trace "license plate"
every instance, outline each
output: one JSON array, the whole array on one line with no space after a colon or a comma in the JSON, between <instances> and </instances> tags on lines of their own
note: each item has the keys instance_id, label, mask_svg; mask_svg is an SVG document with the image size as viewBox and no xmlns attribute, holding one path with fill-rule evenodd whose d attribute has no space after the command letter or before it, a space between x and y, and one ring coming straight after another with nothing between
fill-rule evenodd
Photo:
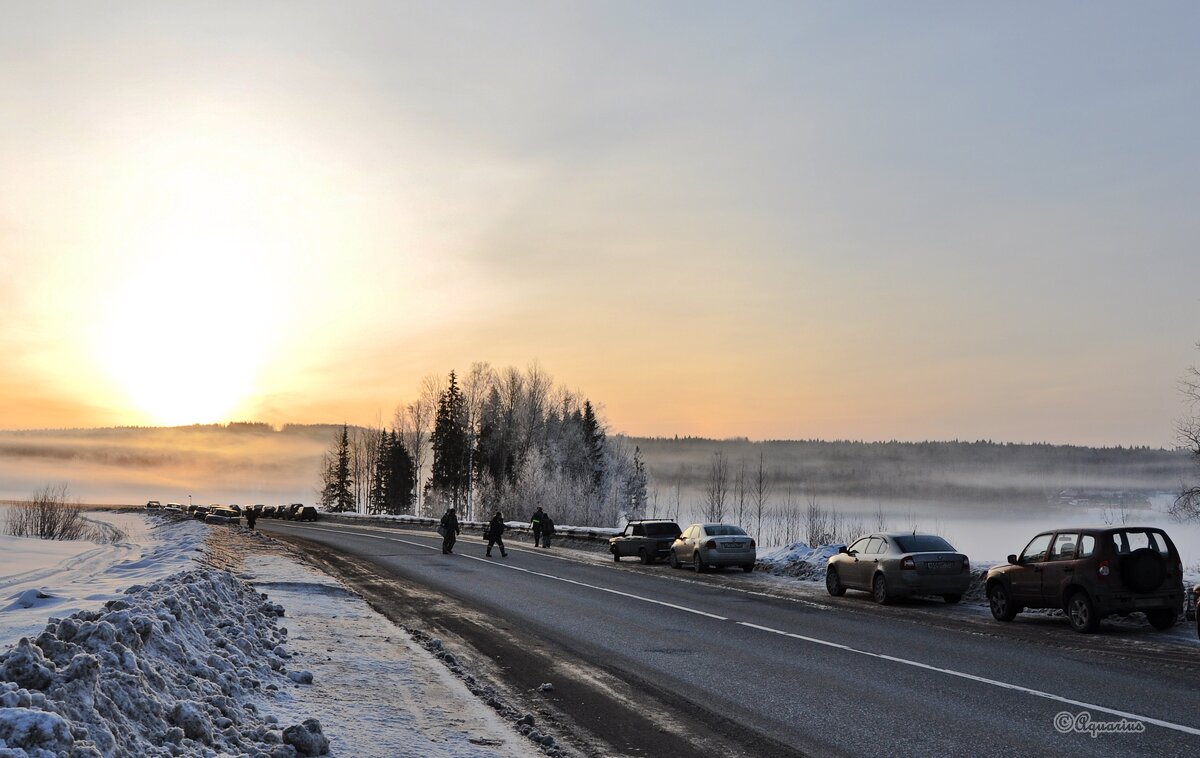
<instances>
[{"instance_id":1,"label":"license plate","mask_svg":"<svg viewBox=\"0 0 1200 758\"><path fill-rule=\"evenodd\" d=\"M952 565L951 562L941 561L932 561L924 563L926 568L932 570L940 570L948 568Z\"/></svg>"},{"instance_id":2,"label":"license plate","mask_svg":"<svg viewBox=\"0 0 1200 758\"><path fill-rule=\"evenodd\" d=\"M743 547L743 543L739 542L725 542L722 546L726 549L740 549Z\"/></svg>"}]
</instances>

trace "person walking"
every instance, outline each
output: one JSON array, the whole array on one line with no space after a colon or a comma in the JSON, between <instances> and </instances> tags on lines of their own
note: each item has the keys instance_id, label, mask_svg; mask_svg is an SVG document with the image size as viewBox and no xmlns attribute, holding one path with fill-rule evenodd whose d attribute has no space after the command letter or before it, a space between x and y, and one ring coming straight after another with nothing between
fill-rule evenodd
<instances>
[{"instance_id":1,"label":"person walking","mask_svg":"<svg viewBox=\"0 0 1200 758\"><path fill-rule=\"evenodd\" d=\"M544 515L542 507L538 507L532 517L530 526L533 536L535 547L539 547L543 532L543 524L542 519Z\"/></svg>"},{"instance_id":2,"label":"person walking","mask_svg":"<svg viewBox=\"0 0 1200 758\"><path fill-rule=\"evenodd\" d=\"M442 551L443 554L452 554L457 535L461 533L461 528L454 507L450 507L440 520L440 529L443 538Z\"/></svg>"},{"instance_id":3,"label":"person walking","mask_svg":"<svg viewBox=\"0 0 1200 758\"><path fill-rule=\"evenodd\" d=\"M493 545L498 545L500 549L502 557L507 557L507 553L502 539L502 535L506 528L502 512L497 510L488 525L485 537L488 543L487 547L486 556L490 558Z\"/></svg>"},{"instance_id":4,"label":"person walking","mask_svg":"<svg viewBox=\"0 0 1200 758\"><path fill-rule=\"evenodd\" d=\"M253 507L251 507L246 510L245 516L247 525L250 530L255 530L255 525L257 518L257 510Z\"/></svg>"},{"instance_id":5,"label":"person walking","mask_svg":"<svg viewBox=\"0 0 1200 758\"><path fill-rule=\"evenodd\" d=\"M541 518L542 544L542 548L550 548L551 539L555 532L555 525L548 513L542 513Z\"/></svg>"}]
</instances>

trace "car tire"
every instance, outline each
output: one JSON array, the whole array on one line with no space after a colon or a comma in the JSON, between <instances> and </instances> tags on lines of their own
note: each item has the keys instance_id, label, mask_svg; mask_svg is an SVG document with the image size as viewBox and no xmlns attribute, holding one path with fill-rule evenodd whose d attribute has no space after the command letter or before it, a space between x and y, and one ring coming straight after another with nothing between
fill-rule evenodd
<instances>
[{"instance_id":1,"label":"car tire","mask_svg":"<svg viewBox=\"0 0 1200 758\"><path fill-rule=\"evenodd\" d=\"M614 562L620 562L620 555L619 550L616 546L612 546L611 550Z\"/></svg>"},{"instance_id":2,"label":"car tire","mask_svg":"<svg viewBox=\"0 0 1200 758\"><path fill-rule=\"evenodd\" d=\"M682 566L675 551L672 549L669 553L668 558L668 562L670 567L674 569L678 569Z\"/></svg>"},{"instance_id":3,"label":"car tire","mask_svg":"<svg viewBox=\"0 0 1200 758\"><path fill-rule=\"evenodd\" d=\"M648 551L645 547L640 547L638 553L639 558L642 564L647 565L651 563L652 559Z\"/></svg>"},{"instance_id":4,"label":"car tire","mask_svg":"<svg viewBox=\"0 0 1200 758\"><path fill-rule=\"evenodd\" d=\"M962 594L943 594L943 599L946 604L956 604L960 602L962 598Z\"/></svg>"},{"instance_id":5,"label":"car tire","mask_svg":"<svg viewBox=\"0 0 1200 758\"><path fill-rule=\"evenodd\" d=\"M1013 602L1010 593L1000 581L993 581L987 588L988 603L992 614L995 619L1002 622L1009 622L1013 620L1019 611L1017 607Z\"/></svg>"},{"instance_id":6,"label":"car tire","mask_svg":"<svg viewBox=\"0 0 1200 758\"><path fill-rule=\"evenodd\" d=\"M826 585L827 592L832 596L837 597L845 596L846 588L842 583L835 567L831 567L827 568Z\"/></svg>"},{"instance_id":7,"label":"car tire","mask_svg":"<svg viewBox=\"0 0 1200 758\"><path fill-rule=\"evenodd\" d=\"M705 571L706 567L702 560L699 551L693 554L693 567L696 573L702 573Z\"/></svg>"},{"instance_id":8,"label":"car tire","mask_svg":"<svg viewBox=\"0 0 1200 758\"><path fill-rule=\"evenodd\" d=\"M751 563L749 564L745 564L741 567L745 573L753 573L755 566L755 564Z\"/></svg>"},{"instance_id":9,"label":"car tire","mask_svg":"<svg viewBox=\"0 0 1200 758\"><path fill-rule=\"evenodd\" d=\"M1072 594L1066 605L1066 614L1073 630L1080 633L1087 634L1095 632L1099 625L1099 618L1092 601L1085 591L1079 590Z\"/></svg>"},{"instance_id":10,"label":"car tire","mask_svg":"<svg viewBox=\"0 0 1200 758\"><path fill-rule=\"evenodd\" d=\"M1153 628L1160 631L1165 631L1173 628L1176 624L1178 619L1178 615L1174 610L1168 609L1154 609L1145 612L1147 619Z\"/></svg>"},{"instance_id":11,"label":"car tire","mask_svg":"<svg viewBox=\"0 0 1200 758\"><path fill-rule=\"evenodd\" d=\"M883 574L876 574L872 582L872 593L873 597L878 604L885 605L889 604L892 598L888 593L886 584L886 580Z\"/></svg>"}]
</instances>

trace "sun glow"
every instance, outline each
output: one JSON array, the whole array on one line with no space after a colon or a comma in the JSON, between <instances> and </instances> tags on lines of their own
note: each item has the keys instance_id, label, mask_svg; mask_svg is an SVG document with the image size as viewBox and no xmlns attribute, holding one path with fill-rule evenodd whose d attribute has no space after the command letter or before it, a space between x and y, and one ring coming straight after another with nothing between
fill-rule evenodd
<instances>
[{"instance_id":1,"label":"sun glow","mask_svg":"<svg viewBox=\"0 0 1200 758\"><path fill-rule=\"evenodd\" d=\"M168 199L169 206L141 229L120 278L115 281L91 336L94 354L126 396L124 400L150 423L172 425L226 421L255 390L255 379L271 356L279 318L280 285L283 280L278 243L253 215L261 206L237 192L238 184L222 185L223 177L193 172L173 185L186 188Z\"/></svg>"}]
</instances>

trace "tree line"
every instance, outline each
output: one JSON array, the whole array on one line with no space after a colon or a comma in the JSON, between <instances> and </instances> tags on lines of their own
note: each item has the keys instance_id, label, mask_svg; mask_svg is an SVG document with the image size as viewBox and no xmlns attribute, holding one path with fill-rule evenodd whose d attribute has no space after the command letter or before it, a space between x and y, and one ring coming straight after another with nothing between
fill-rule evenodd
<instances>
[{"instance_id":1,"label":"tree line","mask_svg":"<svg viewBox=\"0 0 1200 758\"><path fill-rule=\"evenodd\" d=\"M343 426L324 454L318 500L327 510L435 516L453 505L465 519L481 519L500 509L510 518L526 518L539 506L554 514L560 523L613 526L622 518L640 517L646 507L648 476L639 450L608 434L603 418L591 400L556 383L537 363L522 371L512 367L498 370L485 363L474 363L464 377L452 370L447 378L425 377L415 399L396 408L391 429Z\"/></svg>"}]
</instances>

